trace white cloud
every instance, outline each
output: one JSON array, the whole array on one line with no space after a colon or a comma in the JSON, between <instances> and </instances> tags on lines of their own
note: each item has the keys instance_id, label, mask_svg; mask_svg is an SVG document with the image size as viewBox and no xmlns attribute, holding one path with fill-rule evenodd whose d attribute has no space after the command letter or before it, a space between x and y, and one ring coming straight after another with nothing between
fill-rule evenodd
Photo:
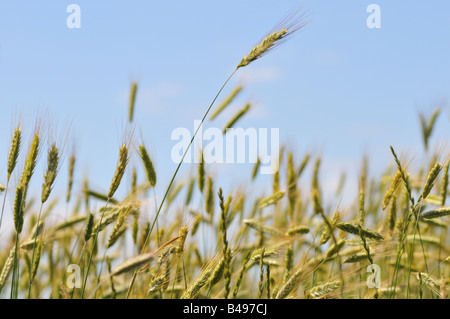
<instances>
[{"instance_id":1,"label":"white cloud","mask_svg":"<svg viewBox=\"0 0 450 319\"><path fill-rule=\"evenodd\" d=\"M269 82L271 83L279 81L282 77L282 73L280 69L276 67L264 66L266 67L255 67L246 69L242 69L240 76L240 78L243 82L247 84L251 84L265 82L265 83Z\"/></svg>"}]
</instances>

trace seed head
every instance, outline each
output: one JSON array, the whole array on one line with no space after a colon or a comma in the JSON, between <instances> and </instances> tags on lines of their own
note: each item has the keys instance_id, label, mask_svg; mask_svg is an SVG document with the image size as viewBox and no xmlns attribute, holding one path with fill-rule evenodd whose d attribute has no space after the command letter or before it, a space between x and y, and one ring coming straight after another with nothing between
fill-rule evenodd
<instances>
[{"instance_id":1,"label":"seed head","mask_svg":"<svg viewBox=\"0 0 450 319\"><path fill-rule=\"evenodd\" d=\"M42 203L45 203L48 199L54 184L57 174L58 170L59 158L59 151L55 144L52 144L48 152L47 165L47 169L44 176L44 182L42 186L42 190L41 199Z\"/></svg>"},{"instance_id":2,"label":"seed head","mask_svg":"<svg viewBox=\"0 0 450 319\"><path fill-rule=\"evenodd\" d=\"M115 173L111 183L110 188L108 194L108 198L112 198L117 190L119 186L124 175L129 158L128 145L124 144L120 147L119 154L119 158L117 164Z\"/></svg>"},{"instance_id":3,"label":"seed head","mask_svg":"<svg viewBox=\"0 0 450 319\"><path fill-rule=\"evenodd\" d=\"M23 186L19 186L16 190L16 193L14 205L14 222L17 233L21 233L23 226L24 219L23 216L23 212L24 202L23 204L24 196L24 190Z\"/></svg>"},{"instance_id":4,"label":"seed head","mask_svg":"<svg viewBox=\"0 0 450 319\"><path fill-rule=\"evenodd\" d=\"M12 138L10 151L8 156L7 169L7 179L9 180L14 169L17 163L17 160L19 155L21 143L21 130L20 126L18 126L15 131Z\"/></svg>"},{"instance_id":5,"label":"seed head","mask_svg":"<svg viewBox=\"0 0 450 319\"><path fill-rule=\"evenodd\" d=\"M147 177L148 180L153 188L156 184L157 179L156 178L156 174L153 163L151 160L149 155L144 145L140 145L139 148L139 153L144 165Z\"/></svg>"},{"instance_id":6,"label":"seed head","mask_svg":"<svg viewBox=\"0 0 450 319\"><path fill-rule=\"evenodd\" d=\"M273 30L269 32L267 36L258 44L245 56L241 60L236 69L247 66L252 62L260 58L281 44L289 37L310 23L310 21L305 21L305 13L299 14L298 15L298 11L294 11L286 17Z\"/></svg>"}]
</instances>

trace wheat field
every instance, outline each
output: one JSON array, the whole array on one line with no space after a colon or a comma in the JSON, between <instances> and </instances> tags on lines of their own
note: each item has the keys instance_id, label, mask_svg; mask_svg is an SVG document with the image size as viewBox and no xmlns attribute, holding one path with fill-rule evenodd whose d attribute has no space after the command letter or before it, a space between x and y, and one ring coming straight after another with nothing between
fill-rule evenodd
<instances>
[{"instance_id":1,"label":"wheat field","mask_svg":"<svg viewBox=\"0 0 450 319\"><path fill-rule=\"evenodd\" d=\"M153 162L147 147L137 136L134 115L139 82L133 82L130 88L126 130L115 155L116 170L110 172L111 180L101 182L108 191L103 194L92 187L93 181L80 170L76 152L70 152L71 140L63 134L48 133L53 126L43 116L37 118L33 127L23 127L20 120L11 124L11 136L7 137L10 147L0 158L6 165L5 180L0 180L0 199L2 203L0 230L2 237L0 256L0 294L1 298L108 299L142 298L149 299L277 299L306 298L310 299L419 298L446 299L450 282L449 207L449 160L448 143L444 135L436 148L429 142L437 119L444 113L439 107L430 115L420 114L422 141L424 152L411 157L386 142L386 148L393 155L381 177L369 174L369 159L365 156L354 168L358 175L358 189L345 207L331 204L342 195L342 187L325 196L321 173L321 156L313 153L299 154L282 145L278 171L271 177L270 192L250 193L250 188L240 187L229 193L225 192L207 164L179 164L175 172L165 172L173 177L168 185L161 185L158 180L159 172ZM242 58L205 111L202 122L212 120L228 106L243 87L232 88L228 96L222 97L221 92L235 74L252 63L264 63L264 56L307 26L310 22L303 11L288 16ZM223 131L244 119L250 107L249 103L228 120ZM69 176L64 194L56 194L53 189L60 173ZM244 179L248 185L258 185L259 160ZM186 165L195 166L187 178L179 176L178 171ZM65 220L56 222L50 218L61 209L65 210ZM42 184L39 193L28 187L32 178ZM201 198L201 204L192 209L193 198ZM43 173L35 168L41 164L46 167ZM165 195L160 198L156 196L156 188ZM75 180L83 180L83 185L74 185ZM119 187L127 191L119 196ZM325 199L334 198L328 204Z\"/></svg>"}]
</instances>

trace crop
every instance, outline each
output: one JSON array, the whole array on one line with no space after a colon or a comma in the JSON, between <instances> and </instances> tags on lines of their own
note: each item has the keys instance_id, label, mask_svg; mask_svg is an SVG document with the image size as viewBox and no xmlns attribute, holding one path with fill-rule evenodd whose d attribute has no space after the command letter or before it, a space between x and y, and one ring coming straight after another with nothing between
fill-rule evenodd
<instances>
[{"instance_id":1,"label":"crop","mask_svg":"<svg viewBox=\"0 0 450 319\"><path fill-rule=\"evenodd\" d=\"M2 201L0 232L5 241L0 252L0 296L14 298L151 298L260 298L275 299L298 298L447 298L450 275L448 225L450 210L447 201L449 194L449 159L446 144L433 154L429 140L441 109L436 109L428 121L422 113L420 119L425 154L420 165L415 165L386 142L392 158L382 176L371 176L367 158L363 158L353 204L344 208L332 206L324 200L321 178L321 157L312 153L298 154L281 149L279 170L273 175L272 184L262 187L258 174L259 160L245 179L247 186L225 191L204 160L184 179L178 176L183 160L179 163L167 186L157 183L159 172L143 142L136 143L132 129L126 133L116 155L116 168L111 174L111 180L104 183L106 194L92 188L89 176L84 177L82 192L76 192L77 182L81 178L75 149L64 164L64 145L51 141L46 147L43 120L39 120L31 133L19 124L13 126L8 154L2 158L7 162L6 180L0 186ZM241 59L205 111L201 122L218 117L245 88L240 84L214 109L216 100L235 73L260 59L308 24L304 14L295 13L268 34ZM66 206L60 205L53 188L64 168L69 178L64 198ZM127 120L132 128L139 83L133 82L131 86ZM249 101L227 121L223 131L244 120L252 105ZM68 209L67 219L51 225L46 219L60 209ZM31 194L28 188L31 178L43 181L40 194ZM6 216L13 216L13 229L8 229L2 222ZM45 162L45 172L39 175L36 166L42 157ZM164 194L159 203L155 194L158 187ZM119 187L127 189L123 196L117 197ZM13 200L13 208L4 204L10 196ZM143 204L155 200L153 210ZM11 177L15 171L21 178L16 182ZM124 178L128 172L132 175L131 184ZM23 141L27 136L30 142L25 150ZM200 205L189 205L196 199L200 199ZM306 171L311 172L311 180L306 179ZM378 279L368 284L367 277ZM17 165L23 157L24 167Z\"/></svg>"}]
</instances>

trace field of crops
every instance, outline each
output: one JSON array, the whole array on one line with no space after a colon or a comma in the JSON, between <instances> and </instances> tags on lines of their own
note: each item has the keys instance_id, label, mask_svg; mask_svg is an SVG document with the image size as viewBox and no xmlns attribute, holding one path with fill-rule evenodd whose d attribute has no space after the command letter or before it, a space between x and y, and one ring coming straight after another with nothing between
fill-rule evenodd
<instances>
[{"instance_id":1,"label":"field of crops","mask_svg":"<svg viewBox=\"0 0 450 319\"><path fill-rule=\"evenodd\" d=\"M237 299L338 298L434 298L447 298L450 280L449 207L449 151L446 136L442 136L439 148L429 144L437 119L445 116L443 108L436 108L432 114L420 114L419 119L424 153L413 158L385 142L392 156L381 176L369 174L370 160L364 156L354 168L358 175L358 191L350 196L351 205L333 207L324 198L342 198L342 185L333 193L325 196L321 173L321 156L312 153L297 154L281 144L277 169L269 186L271 193L256 193L249 188L260 191L260 160L243 178L248 185L226 193L204 160L197 164L180 164L175 172L164 172L172 177L168 185L162 185L147 147L137 133L134 117L139 82L135 80L130 86L127 125L115 156L116 170L110 172L111 179L101 183L108 192L102 193L92 187L92 181L79 168L76 152L70 152L72 140L54 129L45 116L38 116L33 126L23 126L20 119L11 124L11 136L7 137L10 148L0 152L0 161L5 161L7 170L1 174L0 187L1 212L0 293L1 298L123 299L128 298L168 299L219 298ZM264 63L264 56L307 26L310 20L301 12L295 12L269 33L239 61L228 79L252 63ZM243 88L235 87L227 97L221 95L227 79L210 105L205 107L203 120L212 119L226 109ZM230 118L223 130L234 127L245 118L251 105L247 105ZM65 194L54 194L53 189L60 173L69 176ZM47 222L59 209L66 210L64 222ZM181 178L177 170L187 165L194 166L188 178ZM28 187L33 179L43 185L38 193ZM74 187L73 180L84 180L81 191ZM200 198L201 205L194 209L191 204L194 198ZM43 174L37 167L42 164L45 168ZM156 196L156 188L163 196Z\"/></svg>"}]
</instances>

